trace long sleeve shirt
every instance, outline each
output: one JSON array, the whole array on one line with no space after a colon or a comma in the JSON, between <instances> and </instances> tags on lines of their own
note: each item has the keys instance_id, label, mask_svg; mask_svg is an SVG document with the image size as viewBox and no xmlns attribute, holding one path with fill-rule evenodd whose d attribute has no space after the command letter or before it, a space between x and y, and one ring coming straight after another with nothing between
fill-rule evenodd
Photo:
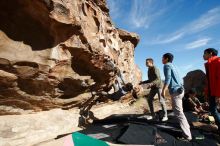
<instances>
[{"instance_id":1,"label":"long sleeve shirt","mask_svg":"<svg viewBox=\"0 0 220 146\"><path fill-rule=\"evenodd\" d=\"M149 67L148 72L148 80L142 82L142 84L149 83L151 83L153 86L150 88L161 88L162 83L160 75L160 71L159 70L156 66L151 66L153 67Z\"/></svg>"},{"instance_id":2,"label":"long sleeve shirt","mask_svg":"<svg viewBox=\"0 0 220 146\"><path fill-rule=\"evenodd\" d=\"M114 92L118 92L119 90L123 93L121 94L126 94L127 92L123 90L123 86L125 86L125 81L123 76L120 71L119 71L116 76L116 81L114 85L113 84Z\"/></svg>"},{"instance_id":3,"label":"long sleeve shirt","mask_svg":"<svg viewBox=\"0 0 220 146\"><path fill-rule=\"evenodd\" d=\"M180 78L175 67L172 63L168 63L164 65L164 69L165 83L163 84L168 85L169 90L170 94L178 93L177 92L177 90L181 87L183 86Z\"/></svg>"}]
</instances>

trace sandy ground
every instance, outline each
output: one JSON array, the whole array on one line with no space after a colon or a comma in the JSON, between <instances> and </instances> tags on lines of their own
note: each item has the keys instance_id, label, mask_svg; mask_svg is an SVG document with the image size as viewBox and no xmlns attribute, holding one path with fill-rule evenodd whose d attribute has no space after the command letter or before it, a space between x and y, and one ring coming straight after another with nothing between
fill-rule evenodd
<instances>
[{"instance_id":1,"label":"sandy ground","mask_svg":"<svg viewBox=\"0 0 220 146\"><path fill-rule=\"evenodd\" d=\"M140 98L135 102L127 109L125 111L123 114L143 114L143 109L147 109L145 110L149 111L148 105L146 99L142 97L143 98ZM57 139L52 139L48 141L46 141L36 145L34 146L63 146L65 142L65 141L68 137L68 134L67 136ZM159 101L157 97L155 97L154 105L155 109L155 111L157 111L161 109L161 107ZM171 102L169 97L167 100L166 98L166 103L169 111L170 108L171 110ZM111 146L122 146L124 145L120 145L109 143L107 143ZM77 129L74 129L76 130L71 132L75 132L83 129L79 128ZM121 115L121 112L120 113Z\"/></svg>"}]
</instances>

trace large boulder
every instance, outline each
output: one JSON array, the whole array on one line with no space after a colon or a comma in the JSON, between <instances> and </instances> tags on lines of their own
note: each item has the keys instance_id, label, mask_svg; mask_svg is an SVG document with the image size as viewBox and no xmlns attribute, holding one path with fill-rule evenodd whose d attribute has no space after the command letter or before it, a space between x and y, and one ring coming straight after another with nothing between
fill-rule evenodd
<instances>
[{"instance_id":1,"label":"large boulder","mask_svg":"<svg viewBox=\"0 0 220 146\"><path fill-rule=\"evenodd\" d=\"M127 83L131 83L135 86L141 79L141 73L134 61L134 49L139 42L139 38L136 34L127 32L116 28L111 21L108 8L105 0L8 0L6 1L0 1L0 19L1 17L0 29L0 115L15 114L21 114L57 108L63 108L67 105L79 107L82 101L91 98L91 91L97 91L111 86L115 78L114 67L119 67Z\"/></svg>"},{"instance_id":2,"label":"large boulder","mask_svg":"<svg viewBox=\"0 0 220 146\"><path fill-rule=\"evenodd\" d=\"M186 92L193 88L195 88L199 95L202 95L204 91L204 89L206 85L206 77L205 73L201 70L193 70L195 71L191 71L188 73L187 74L184 78L184 86L186 90Z\"/></svg>"}]
</instances>

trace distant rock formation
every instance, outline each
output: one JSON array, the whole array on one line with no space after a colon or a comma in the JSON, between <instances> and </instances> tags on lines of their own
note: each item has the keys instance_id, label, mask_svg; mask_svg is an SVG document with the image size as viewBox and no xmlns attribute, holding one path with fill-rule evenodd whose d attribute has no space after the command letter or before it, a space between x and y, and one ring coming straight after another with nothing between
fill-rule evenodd
<instances>
[{"instance_id":1,"label":"distant rock formation","mask_svg":"<svg viewBox=\"0 0 220 146\"><path fill-rule=\"evenodd\" d=\"M198 93L199 94L201 95L204 91L204 89L206 85L206 77L205 73L201 70L195 70L193 71L192 71L188 73L187 74L184 78L184 86L186 90L186 92L193 88L195 88Z\"/></svg>"},{"instance_id":2,"label":"distant rock formation","mask_svg":"<svg viewBox=\"0 0 220 146\"><path fill-rule=\"evenodd\" d=\"M139 41L139 37L136 33L131 33L115 28L110 18L108 9L105 0L11 0L4 1L0 1L0 16L1 20L0 25L0 115L29 113L29 111L38 111L47 110L55 108L61 108L71 104L77 107L82 101L91 97L90 91L96 91L105 88L110 87L115 78L114 67L119 67L126 81L136 85L141 79L141 73L134 61L134 49L137 45Z\"/></svg>"}]
</instances>

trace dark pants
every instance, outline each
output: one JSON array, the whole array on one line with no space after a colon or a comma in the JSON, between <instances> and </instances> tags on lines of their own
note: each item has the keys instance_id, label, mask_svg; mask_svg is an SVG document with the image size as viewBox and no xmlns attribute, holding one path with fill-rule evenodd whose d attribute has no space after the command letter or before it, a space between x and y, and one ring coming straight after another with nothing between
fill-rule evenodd
<instances>
[{"instance_id":1,"label":"dark pants","mask_svg":"<svg viewBox=\"0 0 220 146\"><path fill-rule=\"evenodd\" d=\"M209 98L209 110L212 115L213 116L218 127L220 130L220 114L217 109L217 105L216 100L215 98L217 97L212 96L210 97Z\"/></svg>"},{"instance_id":2,"label":"dark pants","mask_svg":"<svg viewBox=\"0 0 220 146\"><path fill-rule=\"evenodd\" d=\"M119 90L111 94L109 94L106 92L102 91L101 93L103 96L107 96L106 97L115 101L115 100L119 100L120 98L126 94L126 93L123 89L119 89Z\"/></svg>"},{"instance_id":3,"label":"dark pants","mask_svg":"<svg viewBox=\"0 0 220 146\"><path fill-rule=\"evenodd\" d=\"M150 110L152 116L154 117L155 115L153 103L154 99L154 97L157 93L159 99L160 105L161 103L162 110L164 113L164 117L167 117L167 110L165 101L164 97L161 96L161 89L155 88L157 89L151 89L149 94L150 95L146 96Z\"/></svg>"}]
</instances>

